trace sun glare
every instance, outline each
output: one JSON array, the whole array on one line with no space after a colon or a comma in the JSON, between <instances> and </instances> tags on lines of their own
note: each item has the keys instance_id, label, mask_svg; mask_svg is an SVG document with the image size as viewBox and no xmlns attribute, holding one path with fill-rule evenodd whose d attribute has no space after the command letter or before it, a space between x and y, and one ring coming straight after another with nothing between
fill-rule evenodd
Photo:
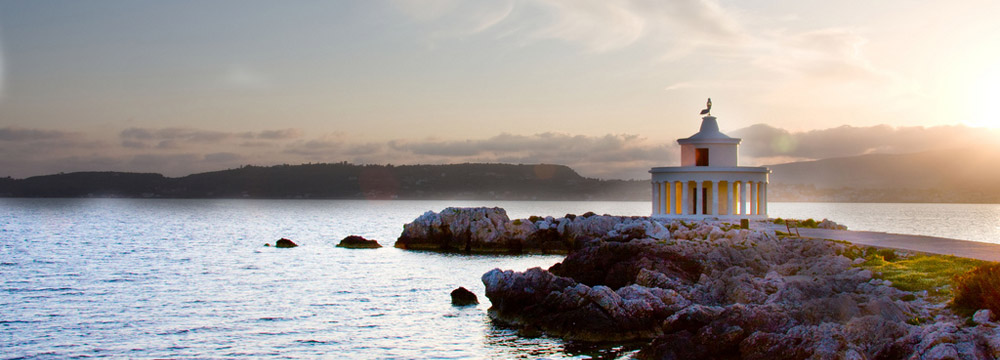
<instances>
[{"instance_id":1,"label":"sun glare","mask_svg":"<svg viewBox=\"0 0 1000 360\"><path fill-rule=\"evenodd\" d=\"M1000 89L1000 71L995 69L991 69L976 79L971 87L966 106L968 106L970 116L963 122L967 125L977 127L1000 128Z\"/></svg>"}]
</instances>

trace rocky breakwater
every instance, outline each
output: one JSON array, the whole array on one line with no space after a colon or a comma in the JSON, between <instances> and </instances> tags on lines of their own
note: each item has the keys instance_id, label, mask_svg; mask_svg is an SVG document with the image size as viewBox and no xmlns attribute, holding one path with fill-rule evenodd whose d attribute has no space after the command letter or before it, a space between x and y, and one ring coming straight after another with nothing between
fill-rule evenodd
<instances>
[{"instance_id":1,"label":"rocky breakwater","mask_svg":"<svg viewBox=\"0 0 1000 360\"><path fill-rule=\"evenodd\" d=\"M520 273L495 269L482 276L491 303L490 316L498 321L568 339L591 341L650 341L636 356L649 359L986 359L1000 358L1000 329L983 315L973 327L938 303L928 301L919 294L901 291L874 277L870 271L853 266L850 245L822 240L775 236L773 231L741 230L727 224L706 222L688 223L677 221L660 225L670 231L654 237L642 230L650 220L643 218L621 218L602 236L596 236L570 253L564 261L546 270L535 268Z\"/></svg>"},{"instance_id":2,"label":"rocky breakwater","mask_svg":"<svg viewBox=\"0 0 1000 360\"><path fill-rule=\"evenodd\" d=\"M462 251L477 253L566 253L571 250L585 247L589 243L609 236L669 238L669 231L659 223L638 217L603 216L589 213L578 216L571 214L559 218L547 217L535 217L511 220L503 208L474 208L447 208L438 213L428 211L410 223L404 225L404 229L394 246L398 248L417 250Z\"/></svg>"}]
</instances>

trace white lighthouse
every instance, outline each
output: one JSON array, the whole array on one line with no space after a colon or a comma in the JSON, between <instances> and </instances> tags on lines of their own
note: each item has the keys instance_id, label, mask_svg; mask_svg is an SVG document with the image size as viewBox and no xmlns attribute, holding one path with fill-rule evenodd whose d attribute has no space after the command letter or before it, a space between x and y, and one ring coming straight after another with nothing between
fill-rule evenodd
<instances>
[{"instance_id":1,"label":"white lighthouse","mask_svg":"<svg viewBox=\"0 0 1000 360\"><path fill-rule=\"evenodd\" d=\"M711 102L709 98L708 109L704 110L700 131L690 137L676 140L681 147L681 167L655 167L650 170L652 187L652 217L677 218L761 219L767 217L767 187L769 171L766 167L744 167L738 165L738 149L741 139L730 137L720 132L717 119L710 114Z\"/></svg>"}]
</instances>

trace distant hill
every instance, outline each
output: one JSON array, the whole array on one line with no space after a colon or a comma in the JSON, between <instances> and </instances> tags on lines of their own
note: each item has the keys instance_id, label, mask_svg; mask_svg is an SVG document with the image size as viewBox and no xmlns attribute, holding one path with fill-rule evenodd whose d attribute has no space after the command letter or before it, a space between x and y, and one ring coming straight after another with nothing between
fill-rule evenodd
<instances>
[{"instance_id":1,"label":"distant hill","mask_svg":"<svg viewBox=\"0 0 1000 360\"><path fill-rule=\"evenodd\" d=\"M992 147L972 147L968 148L937 150L908 154L875 154L772 165L767 165L772 171L770 179L770 198L781 201L798 200L818 201L887 202L953 202L996 203L1000 201L1000 149Z\"/></svg>"},{"instance_id":2,"label":"distant hill","mask_svg":"<svg viewBox=\"0 0 1000 360\"><path fill-rule=\"evenodd\" d=\"M0 178L0 197L129 197L168 198L264 198L369 199L486 199L509 200L649 200L649 180L602 180L583 177L570 168L562 165L462 164L442 165L360 165L338 163L269 166L251 166L173 178L157 174L110 172L83 172L32 177L24 179ZM772 201L902 202L1000 203L1000 148L972 148L940 150L909 154L875 154L772 165L768 198Z\"/></svg>"},{"instance_id":3,"label":"distant hill","mask_svg":"<svg viewBox=\"0 0 1000 360\"><path fill-rule=\"evenodd\" d=\"M11 197L136 197L159 198L308 198L331 199L489 199L514 200L648 200L648 181L601 180L583 177L568 167L560 165L460 164L446 165L360 165L339 163L327 164L285 165L267 167L247 166L241 168L196 174L171 179L162 175L113 172L83 172L32 177L24 179L0 179L0 196Z\"/></svg>"}]
</instances>

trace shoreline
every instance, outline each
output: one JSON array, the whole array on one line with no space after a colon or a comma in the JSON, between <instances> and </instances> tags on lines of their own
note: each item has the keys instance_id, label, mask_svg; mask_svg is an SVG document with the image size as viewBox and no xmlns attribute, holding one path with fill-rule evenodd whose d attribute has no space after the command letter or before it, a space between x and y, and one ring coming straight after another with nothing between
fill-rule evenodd
<instances>
[{"instance_id":1,"label":"shoreline","mask_svg":"<svg viewBox=\"0 0 1000 360\"><path fill-rule=\"evenodd\" d=\"M592 212L558 218L533 216L527 219L509 219L503 208L447 208L438 213L429 211L406 225L395 246L406 249L414 245L479 252L504 249L516 251L558 245L570 251L564 260L549 267L515 271L496 268L482 275L491 319L513 327L573 341L598 342L647 342L635 356L643 359L680 358L831 358L837 354L851 354L846 358L882 358L933 357L944 352L967 356L981 350L1000 355L1000 340L1000 328L983 304L963 305L962 309L949 307L944 296L951 295L951 271L934 270L943 264L964 274L981 265L972 260L911 257L900 252L951 252L974 259L989 255L991 244L964 250L956 244L974 246L978 243L948 239L883 233L799 228L801 236L778 234L785 227L763 220L752 221L748 230L723 220L656 219L651 217L597 215ZM874 250L871 246L893 249Z\"/></svg>"},{"instance_id":2,"label":"shoreline","mask_svg":"<svg viewBox=\"0 0 1000 360\"><path fill-rule=\"evenodd\" d=\"M919 252L940 255L946 255L987 261L1000 262L1000 244L931 236L903 234L873 231L820 229L816 228L797 228L801 238L845 241L857 245L869 246ZM783 225L772 224L760 227L763 229L770 230L786 231Z\"/></svg>"}]
</instances>

